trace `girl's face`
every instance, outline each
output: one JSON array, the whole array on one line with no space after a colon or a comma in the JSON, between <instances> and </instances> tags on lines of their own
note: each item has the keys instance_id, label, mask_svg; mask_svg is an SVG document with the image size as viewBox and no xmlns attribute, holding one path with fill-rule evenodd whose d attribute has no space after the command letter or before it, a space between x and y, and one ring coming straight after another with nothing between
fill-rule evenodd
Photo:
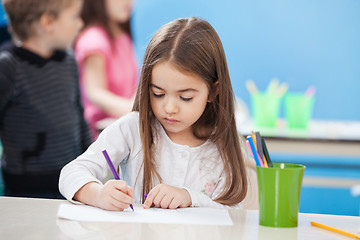
<instances>
[{"instance_id":1,"label":"girl's face","mask_svg":"<svg viewBox=\"0 0 360 240\"><path fill-rule=\"evenodd\" d=\"M124 23L128 21L130 17L132 9L133 4L133 0L105 0L105 5L108 15L111 20L115 22Z\"/></svg>"},{"instance_id":2,"label":"girl's face","mask_svg":"<svg viewBox=\"0 0 360 240\"><path fill-rule=\"evenodd\" d=\"M170 63L168 62L163 62L155 65L152 71L150 90L150 98L152 111L164 128L169 138L178 143L184 139L189 140L194 138L192 130L192 126L200 117L203 113L209 98L209 90L204 80L197 76L192 74L181 72Z\"/></svg>"}]
</instances>

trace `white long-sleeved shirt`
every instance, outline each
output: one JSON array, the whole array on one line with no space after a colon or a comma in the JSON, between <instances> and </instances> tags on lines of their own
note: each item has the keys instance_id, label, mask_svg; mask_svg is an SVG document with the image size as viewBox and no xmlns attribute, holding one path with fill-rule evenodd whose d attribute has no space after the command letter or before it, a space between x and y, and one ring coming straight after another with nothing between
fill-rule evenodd
<instances>
[{"instance_id":1,"label":"white long-sleeved shirt","mask_svg":"<svg viewBox=\"0 0 360 240\"><path fill-rule=\"evenodd\" d=\"M103 131L98 138L84 153L68 164L62 169L59 182L60 192L70 201L72 201L74 194L83 186L87 183L94 181L100 183L108 174L109 168L105 159L101 151L106 149L115 167L120 166L120 177L127 182L128 185L134 187L134 195L135 203L140 203L142 191L143 175L143 170L141 167L143 159L143 153L139 130L139 117L137 112L133 112L119 119ZM226 178L221 158L215 144L209 141L197 147L192 147L177 144L171 141L160 123L157 120L155 128L157 132L154 137L156 168L162 179L162 183L177 187L185 188L189 192L192 202L192 206L211 207L229 207L213 201L224 189ZM241 203L232 207L241 207Z\"/></svg>"}]
</instances>

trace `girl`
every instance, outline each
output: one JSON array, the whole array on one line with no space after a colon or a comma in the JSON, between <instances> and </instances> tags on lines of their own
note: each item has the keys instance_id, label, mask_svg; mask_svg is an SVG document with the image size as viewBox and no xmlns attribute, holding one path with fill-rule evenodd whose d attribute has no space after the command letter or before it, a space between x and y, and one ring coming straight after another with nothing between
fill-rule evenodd
<instances>
[{"instance_id":1,"label":"girl","mask_svg":"<svg viewBox=\"0 0 360 240\"><path fill-rule=\"evenodd\" d=\"M59 186L62 193L69 201L74 200L109 210L123 210L135 201L137 203L143 202L145 209L152 206L172 209L180 207L198 206L211 207L238 206L246 196L248 185L243 153L234 118L234 98L224 51L220 40L216 32L207 21L196 18L175 20L160 28L151 40L146 50L140 80L132 113L121 118L104 130L85 153L62 169ZM108 166L102 154L103 149L107 150L115 166L120 165L123 180L109 180L103 186L102 182L108 171ZM142 197L147 193L147 198Z\"/></svg>"},{"instance_id":2,"label":"girl","mask_svg":"<svg viewBox=\"0 0 360 240\"><path fill-rule=\"evenodd\" d=\"M85 111L85 116L89 122L93 137L97 137L96 123L101 120L107 118L117 118L131 111L136 86L137 76L137 69L132 41L129 21L132 5L132 0L85 0L84 3L81 16L84 21L85 27L83 31L80 35L75 45L75 52L80 70L81 82L83 90L83 99Z\"/></svg>"}]
</instances>

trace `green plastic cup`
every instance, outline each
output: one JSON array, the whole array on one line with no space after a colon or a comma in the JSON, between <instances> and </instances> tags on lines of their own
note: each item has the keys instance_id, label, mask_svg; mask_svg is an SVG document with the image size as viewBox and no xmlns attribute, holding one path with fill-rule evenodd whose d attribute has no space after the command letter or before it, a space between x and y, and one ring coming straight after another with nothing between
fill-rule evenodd
<instances>
[{"instance_id":1,"label":"green plastic cup","mask_svg":"<svg viewBox=\"0 0 360 240\"><path fill-rule=\"evenodd\" d=\"M308 124L312 116L314 101L314 97L303 94L297 93L288 93L285 98L285 115L287 122L288 129L289 128L304 129L308 129Z\"/></svg>"},{"instance_id":2,"label":"green plastic cup","mask_svg":"<svg viewBox=\"0 0 360 240\"><path fill-rule=\"evenodd\" d=\"M297 164L285 163L273 163L273 167L265 168L267 167L256 167L259 191L259 224L263 226L276 227L297 227L300 193L305 166Z\"/></svg>"},{"instance_id":3,"label":"green plastic cup","mask_svg":"<svg viewBox=\"0 0 360 240\"><path fill-rule=\"evenodd\" d=\"M251 96L251 101L252 111L254 122L257 127L265 127L272 128L276 127L276 124L279 117L280 111L281 96L279 94L269 93L264 93L258 92L252 95Z\"/></svg>"}]
</instances>

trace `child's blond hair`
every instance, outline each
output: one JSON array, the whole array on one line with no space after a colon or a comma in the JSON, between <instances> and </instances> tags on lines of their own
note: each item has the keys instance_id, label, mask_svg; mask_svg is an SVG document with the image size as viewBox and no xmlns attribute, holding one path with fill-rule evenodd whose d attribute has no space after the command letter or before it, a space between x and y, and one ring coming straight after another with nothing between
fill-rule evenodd
<instances>
[{"instance_id":1,"label":"child's blond hair","mask_svg":"<svg viewBox=\"0 0 360 240\"><path fill-rule=\"evenodd\" d=\"M3 6L8 16L10 29L11 34L19 40L25 41L30 37L32 33L33 23L39 20L43 14L48 14L56 18L62 10L70 6L74 3L75 0L2 0Z\"/></svg>"}]
</instances>

